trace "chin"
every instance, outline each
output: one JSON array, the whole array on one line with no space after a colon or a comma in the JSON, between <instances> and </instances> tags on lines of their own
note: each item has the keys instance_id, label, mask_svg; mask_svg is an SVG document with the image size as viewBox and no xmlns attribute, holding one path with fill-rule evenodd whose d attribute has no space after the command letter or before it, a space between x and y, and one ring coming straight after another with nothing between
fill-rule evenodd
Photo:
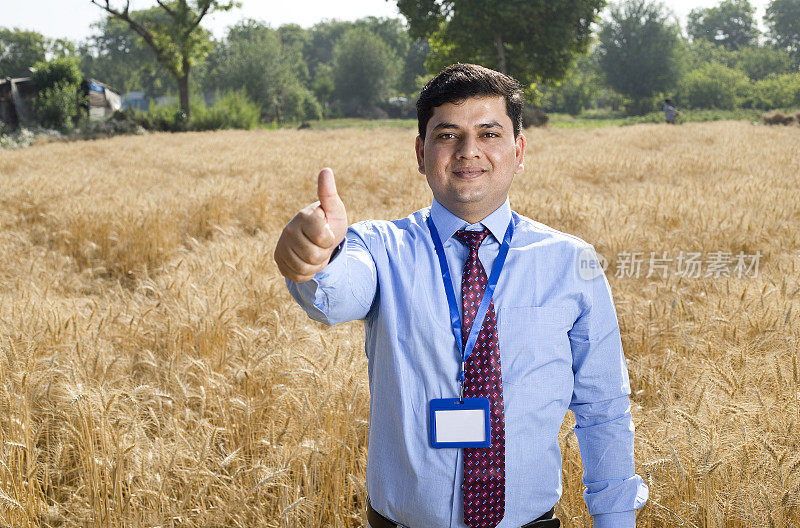
<instances>
[{"instance_id":1,"label":"chin","mask_svg":"<svg viewBox=\"0 0 800 528\"><path fill-rule=\"evenodd\" d=\"M475 190L470 191L466 190L465 191L453 193L453 201L463 204L478 204L487 200L487 197L485 193Z\"/></svg>"}]
</instances>

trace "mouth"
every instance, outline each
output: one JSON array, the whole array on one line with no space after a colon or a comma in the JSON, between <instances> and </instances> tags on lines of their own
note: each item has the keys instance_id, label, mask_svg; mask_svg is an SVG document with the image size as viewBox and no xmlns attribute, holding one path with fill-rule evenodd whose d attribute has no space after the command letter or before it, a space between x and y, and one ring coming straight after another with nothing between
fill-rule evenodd
<instances>
[{"instance_id":1,"label":"mouth","mask_svg":"<svg viewBox=\"0 0 800 528\"><path fill-rule=\"evenodd\" d=\"M480 176L487 171L478 167L463 167L465 168L454 169L452 172L456 177L466 179L472 179L476 178Z\"/></svg>"}]
</instances>

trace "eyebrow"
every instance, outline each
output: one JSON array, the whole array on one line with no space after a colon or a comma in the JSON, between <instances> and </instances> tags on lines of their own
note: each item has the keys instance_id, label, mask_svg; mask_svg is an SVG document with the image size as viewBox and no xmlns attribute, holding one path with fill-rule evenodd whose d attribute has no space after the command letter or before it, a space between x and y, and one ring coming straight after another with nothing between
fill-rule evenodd
<instances>
[{"instance_id":1,"label":"eyebrow","mask_svg":"<svg viewBox=\"0 0 800 528\"><path fill-rule=\"evenodd\" d=\"M460 129L461 127L453 123L447 122L443 122L436 125L432 130L433 131L444 129ZM499 122L495 121L488 122L479 124L476 128L483 129L496 128L503 129L503 126Z\"/></svg>"}]
</instances>

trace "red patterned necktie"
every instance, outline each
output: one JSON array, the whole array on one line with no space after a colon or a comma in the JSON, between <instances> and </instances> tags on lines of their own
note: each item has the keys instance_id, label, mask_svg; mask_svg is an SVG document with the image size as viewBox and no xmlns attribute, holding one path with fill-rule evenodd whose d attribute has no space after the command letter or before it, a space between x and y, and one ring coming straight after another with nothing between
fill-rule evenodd
<instances>
[{"instance_id":1,"label":"red patterned necktie","mask_svg":"<svg viewBox=\"0 0 800 528\"><path fill-rule=\"evenodd\" d=\"M489 306L475 345L465 367L464 397L486 397L490 400L491 416L491 448L464 448L464 475L462 484L464 499L464 523L471 528L494 528L504 516L505 504L505 429L500 358L495 310L492 302ZM465 344L488 281L486 273L478 257L478 249L489 232L485 227L482 231L457 231L454 236L468 247L470 252L462 273L462 306L463 312L462 339Z\"/></svg>"}]
</instances>

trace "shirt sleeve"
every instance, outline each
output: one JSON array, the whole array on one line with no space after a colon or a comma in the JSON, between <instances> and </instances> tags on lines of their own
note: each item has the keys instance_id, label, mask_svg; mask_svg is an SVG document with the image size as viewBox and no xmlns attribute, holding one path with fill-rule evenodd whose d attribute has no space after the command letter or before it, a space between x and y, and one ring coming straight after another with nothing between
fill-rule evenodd
<instances>
[{"instance_id":1,"label":"shirt sleeve","mask_svg":"<svg viewBox=\"0 0 800 528\"><path fill-rule=\"evenodd\" d=\"M596 528L632 528L636 525L634 511L644 505L648 497L648 487L635 472L634 457L634 426L631 419L629 398L630 387L612 295L605 275L600 271L595 277L579 279L583 285L582 311L569 333L573 359L574 387L570 407L576 418L575 434L578 440L583 466L584 498Z\"/></svg>"},{"instance_id":2,"label":"shirt sleeve","mask_svg":"<svg viewBox=\"0 0 800 528\"><path fill-rule=\"evenodd\" d=\"M286 278L286 283L290 293L311 319L330 326L349 321L363 319L367 316L377 293L377 273L375 264L369 250L364 226L356 224L349 228L343 241L333 254L327 266L313 277L310 281L298 284Z\"/></svg>"}]
</instances>

